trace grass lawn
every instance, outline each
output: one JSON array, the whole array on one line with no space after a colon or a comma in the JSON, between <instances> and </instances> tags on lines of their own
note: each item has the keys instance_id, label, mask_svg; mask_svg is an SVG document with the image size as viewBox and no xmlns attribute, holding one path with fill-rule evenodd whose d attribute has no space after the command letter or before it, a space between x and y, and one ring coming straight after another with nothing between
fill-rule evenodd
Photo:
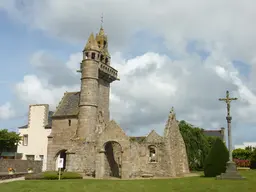
<instances>
[{"instance_id":1,"label":"grass lawn","mask_svg":"<svg viewBox=\"0 0 256 192\"><path fill-rule=\"evenodd\" d=\"M166 192L164 191L173 192L251 192L256 191L256 171L241 171L242 175L243 175L248 179L235 181L233 180L229 181L225 180L216 180L213 178L195 177L191 177L176 179L152 180L86 180L63 180L59 181L57 180L30 181L32 180L22 181L18 181L7 183L0 184L0 190L6 192L86 192L84 191L93 192L127 192L125 191L134 192Z\"/></svg>"}]
</instances>

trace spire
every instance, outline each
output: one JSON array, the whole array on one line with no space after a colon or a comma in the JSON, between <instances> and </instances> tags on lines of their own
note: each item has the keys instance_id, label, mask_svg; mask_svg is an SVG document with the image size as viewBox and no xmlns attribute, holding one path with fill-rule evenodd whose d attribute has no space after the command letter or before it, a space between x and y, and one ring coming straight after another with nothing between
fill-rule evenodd
<instances>
[{"instance_id":1,"label":"spire","mask_svg":"<svg viewBox=\"0 0 256 192\"><path fill-rule=\"evenodd\" d=\"M170 112L170 115L169 115L172 120L176 120L176 116L173 105Z\"/></svg>"},{"instance_id":2,"label":"spire","mask_svg":"<svg viewBox=\"0 0 256 192\"><path fill-rule=\"evenodd\" d=\"M90 50L94 50L99 51L99 48L92 32L88 39L87 43L84 49L84 51Z\"/></svg>"}]
</instances>

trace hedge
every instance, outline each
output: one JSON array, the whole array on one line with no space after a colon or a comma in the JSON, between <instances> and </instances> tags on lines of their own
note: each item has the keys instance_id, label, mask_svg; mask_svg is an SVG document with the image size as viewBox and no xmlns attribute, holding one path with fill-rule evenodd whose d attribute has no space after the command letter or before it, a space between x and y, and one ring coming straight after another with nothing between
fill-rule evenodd
<instances>
[{"instance_id":1,"label":"hedge","mask_svg":"<svg viewBox=\"0 0 256 192\"><path fill-rule=\"evenodd\" d=\"M226 164L229 159L229 154L227 149L225 145L221 139L217 138L209 154L206 159L204 167L204 173L205 177L214 177L223 173L226 171Z\"/></svg>"},{"instance_id":2,"label":"hedge","mask_svg":"<svg viewBox=\"0 0 256 192\"><path fill-rule=\"evenodd\" d=\"M46 171L48 172L44 172L35 174L29 174L25 176L25 180L58 180L59 178L59 173L56 171ZM62 172L61 175L61 179L81 179L83 178L80 174L73 172Z\"/></svg>"}]
</instances>

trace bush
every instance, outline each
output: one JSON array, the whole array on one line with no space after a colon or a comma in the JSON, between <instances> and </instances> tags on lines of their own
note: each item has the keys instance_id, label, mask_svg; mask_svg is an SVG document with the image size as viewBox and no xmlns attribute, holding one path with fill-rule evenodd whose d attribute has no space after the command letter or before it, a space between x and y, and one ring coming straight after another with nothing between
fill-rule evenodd
<instances>
[{"instance_id":1,"label":"bush","mask_svg":"<svg viewBox=\"0 0 256 192\"><path fill-rule=\"evenodd\" d=\"M252 153L250 161L251 161L250 168L252 169L256 169L256 149L254 149L253 153Z\"/></svg>"},{"instance_id":2,"label":"bush","mask_svg":"<svg viewBox=\"0 0 256 192\"><path fill-rule=\"evenodd\" d=\"M236 164L237 167L250 167L250 160L245 160L237 159L233 159L233 160Z\"/></svg>"},{"instance_id":3,"label":"bush","mask_svg":"<svg viewBox=\"0 0 256 192\"><path fill-rule=\"evenodd\" d=\"M229 159L229 154L227 149L225 145L221 139L217 138L211 150L206 159L204 166L204 175L207 177L214 177L223 173L226 171L226 164Z\"/></svg>"},{"instance_id":4,"label":"bush","mask_svg":"<svg viewBox=\"0 0 256 192\"><path fill-rule=\"evenodd\" d=\"M232 155L234 159L246 160L250 160L252 153L252 151L251 150L243 149L235 149L234 151L233 149Z\"/></svg>"},{"instance_id":5,"label":"bush","mask_svg":"<svg viewBox=\"0 0 256 192\"><path fill-rule=\"evenodd\" d=\"M55 172L53 171L46 171L48 172L44 172L35 174L29 174L25 176L25 180L57 180L59 179L59 175L57 174L59 174L56 170ZM83 178L80 174L73 172L62 172L61 175L61 179L81 179Z\"/></svg>"}]
</instances>

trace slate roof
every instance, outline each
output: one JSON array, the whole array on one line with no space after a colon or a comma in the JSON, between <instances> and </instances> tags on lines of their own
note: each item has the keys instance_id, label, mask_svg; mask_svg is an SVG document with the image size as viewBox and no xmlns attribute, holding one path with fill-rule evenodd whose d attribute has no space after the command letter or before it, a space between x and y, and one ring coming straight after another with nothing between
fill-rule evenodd
<instances>
[{"instance_id":1,"label":"slate roof","mask_svg":"<svg viewBox=\"0 0 256 192\"><path fill-rule=\"evenodd\" d=\"M59 117L70 116L74 116L78 115L79 109L79 102L80 92L66 92L63 97L59 104L59 105L56 110L56 111L53 115L53 117Z\"/></svg>"},{"instance_id":2,"label":"slate roof","mask_svg":"<svg viewBox=\"0 0 256 192\"><path fill-rule=\"evenodd\" d=\"M46 130L47 128L51 128L52 126L52 117L54 113L53 111L49 111L48 116L48 122L46 126L45 125Z\"/></svg>"},{"instance_id":3,"label":"slate roof","mask_svg":"<svg viewBox=\"0 0 256 192\"><path fill-rule=\"evenodd\" d=\"M222 134L221 135L221 130L203 130L203 133L207 136L213 136L218 137L223 140L224 138Z\"/></svg>"}]
</instances>

